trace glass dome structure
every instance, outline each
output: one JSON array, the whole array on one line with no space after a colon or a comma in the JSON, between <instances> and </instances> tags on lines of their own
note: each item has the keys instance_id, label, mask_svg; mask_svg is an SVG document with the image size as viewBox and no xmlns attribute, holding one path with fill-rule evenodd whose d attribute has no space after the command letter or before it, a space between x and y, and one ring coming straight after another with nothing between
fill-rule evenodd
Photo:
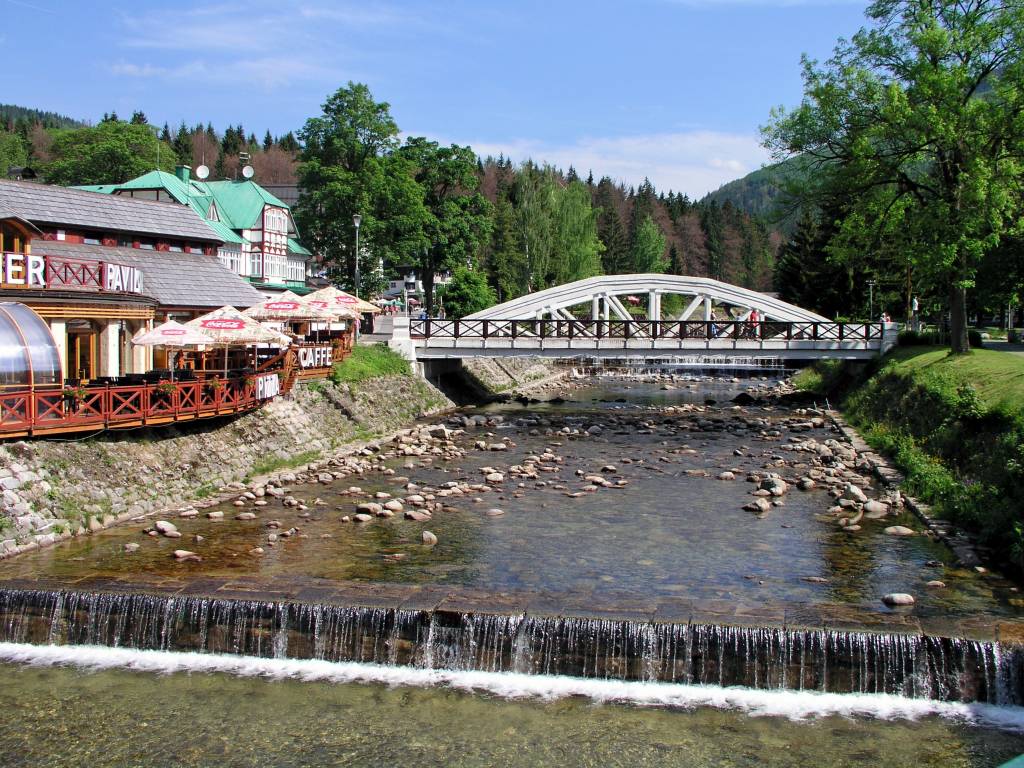
<instances>
[{"instance_id":1,"label":"glass dome structure","mask_svg":"<svg viewBox=\"0 0 1024 768\"><path fill-rule=\"evenodd\" d=\"M14 302L0 302L0 389L33 389L37 387L61 385L62 381L62 372L59 353L50 329L46 322L28 306Z\"/></svg>"}]
</instances>

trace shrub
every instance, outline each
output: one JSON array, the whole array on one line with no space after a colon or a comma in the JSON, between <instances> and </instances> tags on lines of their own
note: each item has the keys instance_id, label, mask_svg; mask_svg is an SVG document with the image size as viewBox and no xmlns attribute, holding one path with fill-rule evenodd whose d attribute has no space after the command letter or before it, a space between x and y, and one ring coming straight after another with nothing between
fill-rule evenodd
<instances>
[{"instance_id":1,"label":"shrub","mask_svg":"<svg viewBox=\"0 0 1024 768\"><path fill-rule=\"evenodd\" d=\"M972 329L968 331L969 346L975 349L979 349L983 347L983 340L980 331Z\"/></svg>"}]
</instances>

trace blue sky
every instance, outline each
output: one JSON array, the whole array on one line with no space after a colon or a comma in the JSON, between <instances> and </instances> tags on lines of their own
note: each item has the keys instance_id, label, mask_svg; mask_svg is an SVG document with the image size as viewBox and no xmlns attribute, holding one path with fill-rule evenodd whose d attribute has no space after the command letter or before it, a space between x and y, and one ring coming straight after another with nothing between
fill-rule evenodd
<instances>
[{"instance_id":1,"label":"blue sky","mask_svg":"<svg viewBox=\"0 0 1024 768\"><path fill-rule=\"evenodd\" d=\"M528 157L637 184L647 175L659 189L673 188L697 197L760 166L767 159L757 133L774 105L796 105L801 93L799 58L802 52L824 60L840 36L849 37L863 24L864 1L852 0L556 0L351 3L326 0L219 2L0 0L0 41L6 54L0 101L47 109L94 121L112 109L124 117L141 108L154 124L211 121L219 129L239 122L259 136L300 128L332 91L349 80L367 82L377 99L388 101L403 133L474 146L480 155L504 153L518 161Z\"/></svg>"}]
</instances>

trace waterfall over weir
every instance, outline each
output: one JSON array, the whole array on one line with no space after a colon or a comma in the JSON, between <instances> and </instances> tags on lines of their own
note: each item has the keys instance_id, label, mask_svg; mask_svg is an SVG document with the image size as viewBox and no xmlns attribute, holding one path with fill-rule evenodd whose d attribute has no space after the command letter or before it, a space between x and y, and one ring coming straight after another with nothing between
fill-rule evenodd
<instances>
[{"instance_id":1,"label":"waterfall over weir","mask_svg":"<svg viewBox=\"0 0 1024 768\"><path fill-rule=\"evenodd\" d=\"M1022 649L997 643L942 637L774 627L741 627L711 624L642 622L588 618L425 611L196 597L0 589L0 641L17 643L102 645L126 648L236 654L260 657L369 662L422 668L552 675L631 681L651 681L847 693L886 693L948 701L1022 704Z\"/></svg>"}]
</instances>

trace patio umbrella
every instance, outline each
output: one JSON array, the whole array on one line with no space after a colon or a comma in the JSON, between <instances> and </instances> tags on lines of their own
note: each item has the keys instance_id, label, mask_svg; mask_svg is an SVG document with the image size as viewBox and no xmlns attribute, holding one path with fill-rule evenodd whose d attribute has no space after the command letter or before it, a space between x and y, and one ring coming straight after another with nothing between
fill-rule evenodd
<instances>
[{"instance_id":1,"label":"patio umbrella","mask_svg":"<svg viewBox=\"0 0 1024 768\"><path fill-rule=\"evenodd\" d=\"M346 308L357 313L378 313L382 311L380 307L333 287L326 287L302 297L304 302L316 307L333 310L337 308Z\"/></svg>"},{"instance_id":2,"label":"patio umbrella","mask_svg":"<svg viewBox=\"0 0 1024 768\"><path fill-rule=\"evenodd\" d=\"M225 306L189 321L185 325L190 328L196 329L213 338L215 343L222 346L244 345L264 343L287 346L291 344L291 339L284 334L269 328L231 306ZM225 348L225 377L227 373L227 353Z\"/></svg>"},{"instance_id":3,"label":"patio umbrella","mask_svg":"<svg viewBox=\"0 0 1024 768\"><path fill-rule=\"evenodd\" d=\"M302 298L290 291L286 291L280 295L258 303L244 310L243 314L257 320L270 321L281 321L285 322L314 320L329 321L340 315L331 309L304 302ZM345 315L350 315L349 311L345 309Z\"/></svg>"},{"instance_id":4,"label":"patio umbrella","mask_svg":"<svg viewBox=\"0 0 1024 768\"><path fill-rule=\"evenodd\" d=\"M180 348L214 345L215 341L212 337L196 329L188 327L175 321L170 320L147 331L141 330L132 337L132 343L141 346L156 346ZM171 364L171 379L174 380L174 366Z\"/></svg>"}]
</instances>

